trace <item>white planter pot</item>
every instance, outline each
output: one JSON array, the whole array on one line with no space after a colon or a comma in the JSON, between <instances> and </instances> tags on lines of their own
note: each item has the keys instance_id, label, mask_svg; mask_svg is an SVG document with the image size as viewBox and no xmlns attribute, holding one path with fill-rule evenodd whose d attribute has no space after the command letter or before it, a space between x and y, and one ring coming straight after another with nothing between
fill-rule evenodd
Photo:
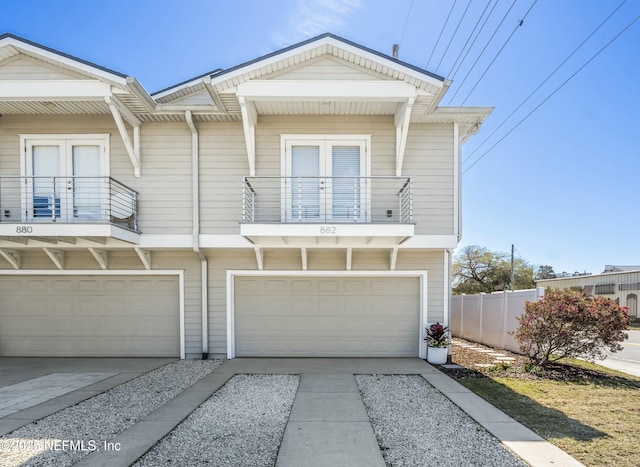
<instances>
[{"instance_id":1,"label":"white planter pot","mask_svg":"<svg viewBox=\"0 0 640 467\"><path fill-rule=\"evenodd\" d=\"M427 362L435 364L445 364L447 361L448 347L427 347Z\"/></svg>"}]
</instances>

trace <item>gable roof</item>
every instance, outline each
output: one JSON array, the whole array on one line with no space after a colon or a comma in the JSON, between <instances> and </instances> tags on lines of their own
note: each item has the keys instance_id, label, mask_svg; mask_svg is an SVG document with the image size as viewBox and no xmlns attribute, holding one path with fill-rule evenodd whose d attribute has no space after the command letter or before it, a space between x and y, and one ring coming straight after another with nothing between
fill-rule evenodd
<instances>
[{"instance_id":1,"label":"gable roof","mask_svg":"<svg viewBox=\"0 0 640 467\"><path fill-rule=\"evenodd\" d=\"M66 67L71 70L82 74L105 78L119 83L124 85L127 75L108 68L40 44L10 33L5 33L0 35L0 61L20 53L43 60L55 65Z\"/></svg>"},{"instance_id":2,"label":"gable roof","mask_svg":"<svg viewBox=\"0 0 640 467\"><path fill-rule=\"evenodd\" d=\"M208 76L212 83L220 92L250 79L256 79L288 66L310 60L324 54L330 54L369 69L396 79L403 80L422 89L429 89L434 93L449 84L445 78L415 66L330 33L325 33L224 70L217 70L209 75L202 75L153 93L152 96L160 102L168 102L176 98L183 97L187 91L193 91L192 87L197 86Z\"/></svg>"}]
</instances>

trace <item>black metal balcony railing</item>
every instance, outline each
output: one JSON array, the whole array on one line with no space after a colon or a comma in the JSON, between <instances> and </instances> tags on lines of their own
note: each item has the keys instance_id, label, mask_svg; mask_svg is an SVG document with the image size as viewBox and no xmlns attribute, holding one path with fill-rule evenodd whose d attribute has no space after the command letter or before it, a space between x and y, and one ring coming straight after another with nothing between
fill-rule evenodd
<instances>
[{"instance_id":1,"label":"black metal balcony railing","mask_svg":"<svg viewBox=\"0 0 640 467\"><path fill-rule=\"evenodd\" d=\"M0 176L0 223L83 223L112 224L137 232L138 193L134 190L110 177L46 177Z\"/></svg>"},{"instance_id":2,"label":"black metal balcony railing","mask_svg":"<svg viewBox=\"0 0 640 467\"><path fill-rule=\"evenodd\" d=\"M414 223L413 218L412 179L408 177L379 176L375 177L302 177L255 176L243 178L243 209L242 222L247 223L354 223L352 222L410 224Z\"/></svg>"}]
</instances>

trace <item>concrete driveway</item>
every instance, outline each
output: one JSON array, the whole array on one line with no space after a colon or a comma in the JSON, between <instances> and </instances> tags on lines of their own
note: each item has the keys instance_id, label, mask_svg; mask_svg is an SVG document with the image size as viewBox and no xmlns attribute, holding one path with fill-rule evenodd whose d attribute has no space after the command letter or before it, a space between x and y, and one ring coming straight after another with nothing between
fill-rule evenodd
<instances>
[{"instance_id":1,"label":"concrete driveway","mask_svg":"<svg viewBox=\"0 0 640 467\"><path fill-rule=\"evenodd\" d=\"M359 444L341 450L342 460L361 460L365 463L349 461L349 465L384 465L378 446L362 405L362 401L352 380L354 374L407 374L420 375L521 458L532 465L581 465L573 459L425 362L417 358L397 359L340 359L292 358L270 359L239 358L227 361L201 380L116 437L113 442L120 442L125 448L117 452L96 452L85 457L78 465L99 466L130 465L176 427L185 418L236 374L264 373L301 375L301 383L280 449L278 466L305 465L313 459L323 459L327 444L321 437L327 436L327 442L336 443L341 439L335 436L340 425L359 424L362 428ZM22 426L85 400L138 376L175 360L169 359L47 358L0 358L0 401L7 401L16 396L17 385L23 394L34 393L35 404L6 415L0 414L0 435L4 435ZM297 428L308 420L313 420L317 429L310 439L301 439ZM338 420L329 416L333 411Z\"/></svg>"}]
</instances>

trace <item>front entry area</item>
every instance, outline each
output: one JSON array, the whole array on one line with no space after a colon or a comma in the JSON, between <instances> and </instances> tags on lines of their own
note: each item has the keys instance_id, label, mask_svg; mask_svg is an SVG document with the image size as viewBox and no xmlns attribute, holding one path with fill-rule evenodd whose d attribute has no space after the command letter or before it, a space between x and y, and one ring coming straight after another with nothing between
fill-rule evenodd
<instances>
[{"instance_id":1,"label":"front entry area","mask_svg":"<svg viewBox=\"0 0 640 467\"><path fill-rule=\"evenodd\" d=\"M283 276L238 275L233 280L232 330L231 344L236 357L419 357L422 298L420 277L367 276L315 276L311 275Z\"/></svg>"},{"instance_id":2,"label":"front entry area","mask_svg":"<svg viewBox=\"0 0 640 467\"><path fill-rule=\"evenodd\" d=\"M176 276L150 275L2 275L0 282L0 356L43 357L180 357L180 326L179 281Z\"/></svg>"}]
</instances>

